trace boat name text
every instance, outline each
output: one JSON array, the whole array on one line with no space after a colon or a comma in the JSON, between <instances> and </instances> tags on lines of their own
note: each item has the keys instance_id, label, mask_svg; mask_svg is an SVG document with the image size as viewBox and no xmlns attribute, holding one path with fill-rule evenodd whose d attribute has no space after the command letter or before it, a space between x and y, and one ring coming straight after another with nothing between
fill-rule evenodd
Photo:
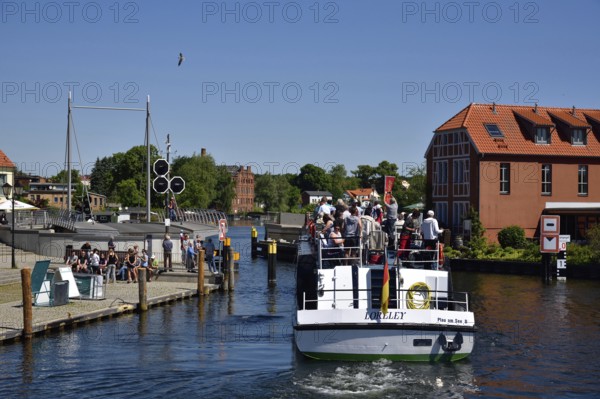
<instances>
[{"instance_id":1,"label":"boat name text","mask_svg":"<svg viewBox=\"0 0 600 399\"><path fill-rule=\"evenodd\" d=\"M397 311L389 312L386 314L380 311L374 311L372 312L366 312L365 316L365 320L403 320L406 313L405 311Z\"/></svg>"}]
</instances>

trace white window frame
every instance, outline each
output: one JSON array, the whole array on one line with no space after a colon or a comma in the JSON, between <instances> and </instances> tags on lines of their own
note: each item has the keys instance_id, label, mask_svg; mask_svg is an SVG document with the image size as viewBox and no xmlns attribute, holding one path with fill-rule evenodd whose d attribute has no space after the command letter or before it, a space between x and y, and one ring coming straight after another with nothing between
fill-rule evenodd
<instances>
[{"instance_id":1,"label":"white window frame","mask_svg":"<svg viewBox=\"0 0 600 399\"><path fill-rule=\"evenodd\" d=\"M547 127L537 127L536 130L535 140L536 144L550 144L550 135L549 128Z\"/></svg>"},{"instance_id":2,"label":"white window frame","mask_svg":"<svg viewBox=\"0 0 600 399\"><path fill-rule=\"evenodd\" d=\"M500 192L500 194L510 194L510 163L500 163L499 172L500 188L499 186Z\"/></svg>"},{"instance_id":3,"label":"white window frame","mask_svg":"<svg viewBox=\"0 0 600 399\"><path fill-rule=\"evenodd\" d=\"M541 168L541 195L548 196L552 195L552 164L543 164Z\"/></svg>"},{"instance_id":4,"label":"white window frame","mask_svg":"<svg viewBox=\"0 0 600 399\"><path fill-rule=\"evenodd\" d=\"M462 231L462 222L463 216L468 213L470 203L467 201L456 201L452 203L453 208L452 221L452 227L453 231Z\"/></svg>"},{"instance_id":5,"label":"white window frame","mask_svg":"<svg viewBox=\"0 0 600 399\"><path fill-rule=\"evenodd\" d=\"M453 159L453 196L470 196L470 162L469 158Z\"/></svg>"},{"instance_id":6,"label":"white window frame","mask_svg":"<svg viewBox=\"0 0 600 399\"><path fill-rule=\"evenodd\" d=\"M438 161L433 161L433 176L432 183L433 187L432 194L433 197L446 197L448 194L448 160L440 160Z\"/></svg>"},{"instance_id":7,"label":"white window frame","mask_svg":"<svg viewBox=\"0 0 600 399\"><path fill-rule=\"evenodd\" d=\"M574 145L586 145L586 137L584 129L578 128L572 130L571 140L571 144Z\"/></svg>"},{"instance_id":8,"label":"white window frame","mask_svg":"<svg viewBox=\"0 0 600 399\"><path fill-rule=\"evenodd\" d=\"M433 208L436 218L440 224L448 226L448 202L434 202L433 204Z\"/></svg>"},{"instance_id":9,"label":"white window frame","mask_svg":"<svg viewBox=\"0 0 600 399\"><path fill-rule=\"evenodd\" d=\"M581 196L587 196L588 194L588 176L589 170L588 165L579 165L578 168L578 195Z\"/></svg>"}]
</instances>

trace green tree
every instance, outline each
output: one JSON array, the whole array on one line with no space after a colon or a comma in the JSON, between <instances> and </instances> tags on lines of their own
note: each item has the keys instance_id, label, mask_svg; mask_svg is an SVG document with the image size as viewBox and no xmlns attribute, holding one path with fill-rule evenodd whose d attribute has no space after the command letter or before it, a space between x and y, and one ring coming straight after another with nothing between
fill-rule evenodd
<instances>
[{"instance_id":1,"label":"green tree","mask_svg":"<svg viewBox=\"0 0 600 399\"><path fill-rule=\"evenodd\" d=\"M117 199L123 206L131 207L132 206L140 206L140 204L145 203L145 197L139 189L138 184L135 179L126 179L118 182L116 187Z\"/></svg>"},{"instance_id":2,"label":"green tree","mask_svg":"<svg viewBox=\"0 0 600 399\"><path fill-rule=\"evenodd\" d=\"M329 175L321 168L317 166L310 164L306 164L301 168L300 173L297 177L295 183L301 191L307 191L316 190L314 191L328 190L331 185L331 180Z\"/></svg>"},{"instance_id":3,"label":"green tree","mask_svg":"<svg viewBox=\"0 0 600 399\"><path fill-rule=\"evenodd\" d=\"M68 171L66 170L62 170L56 175L49 178L50 181L56 183L67 183L68 181ZM78 170L72 169L71 172L71 182L72 184L76 184L81 182L81 178Z\"/></svg>"}]
</instances>

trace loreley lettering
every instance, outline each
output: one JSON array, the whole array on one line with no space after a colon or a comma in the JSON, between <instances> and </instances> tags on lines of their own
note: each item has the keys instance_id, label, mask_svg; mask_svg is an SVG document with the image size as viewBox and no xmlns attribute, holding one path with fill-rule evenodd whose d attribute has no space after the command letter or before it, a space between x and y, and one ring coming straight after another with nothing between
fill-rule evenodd
<instances>
[{"instance_id":1,"label":"loreley lettering","mask_svg":"<svg viewBox=\"0 0 600 399\"><path fill-rule=\"evenodd\" d=\"M403 320L404 316L407 313L404 311L398 311L388 312L387 314L383 314L383 312L379 311L376 311L372 312L366 312L365 316L365 320Z\"/></svg>"}]
</instances>

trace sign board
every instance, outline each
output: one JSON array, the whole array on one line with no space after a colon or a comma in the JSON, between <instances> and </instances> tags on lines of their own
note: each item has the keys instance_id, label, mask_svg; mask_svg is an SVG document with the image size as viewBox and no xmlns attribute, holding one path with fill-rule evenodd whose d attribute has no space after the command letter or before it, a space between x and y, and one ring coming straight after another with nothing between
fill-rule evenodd
<instances>
[{"instance_id":1,"label":"sign board","mask_svg":"<svg viewBox=\"0 0 600 399\"><path fill-rule=\"evenodd\" d=\"M171 191L175 194L179 194L184 191L185 187L185 182L183 178L179 176L174 176L170 181L170 187Z\"/></svg>"},{"instance_id":2,"label":"sign board","mask_svg":"<svg viewBox=\"0 0 600 399\"><path fill-rule=\"evenodd\" d=\"M541 215L541 235L558 235L560 232L560 216L554 215Z\"/></svg>"},{"instance_id":3,"label":"sign board","mask_svg":"<svg viewBox=\"0 0 600 399\"><path fill-rule=\"evenodd\" d=\"M559 251L566 251L567 249L567 243L569 243L571 238L570 235L559 235Z\"/></svg>"},{"instance_id":4,"label":"sign board","mask_svg":"<svg viewBox=\"0 0 600 399\"><path fill-rule=\"evenodd\" d=\"M220 219L219 222L219 239L220 241L224 241L228 230L227 224L227 220L225 219Z\"/></svg>"},{"instance_id":5,"label":"sign board","mask_svg":"<svg viewBox=\"0 0 600 399\"><path fill-rule=\"evenodd\" d=\"M157 175L162 176L166 175L169 171L169 163L164 159L159 159L154 162L153 166L153 170Z\"/></svg>"},{"instance_id":6,"label":"sign board","mask_svg":"<svg viewBox=\"0 0 600 399\"><path fill-rule=\"evenodd\" d=\"M80 297L80 293L77 287L71 267L59 267L55 274L55 282L64 281L69 281L69 298Z\"/></svg>"},{"instance_id":7,"label":"sign board","mask_svg":"<svg viewBox=\"0 0 600 399\"><path fill-rule=\"evenodd\" d=\"M544 235L541 237L540 246L540 252L545 253L558 253L559 251L559 236L557 235Z\"/></svg>"},{"instance_id":8,"label":"sign board","mask_svg":"<svg viewBox=\"0 0 600 399\"><path fill-rule=\"evenodd\" d=\"M166 177L162 176L157 176L154 180L152 184L153 190L158 193L162 194L166 193L169 189L170 182L169 181Z\"/></svg>"}]
</instances>

